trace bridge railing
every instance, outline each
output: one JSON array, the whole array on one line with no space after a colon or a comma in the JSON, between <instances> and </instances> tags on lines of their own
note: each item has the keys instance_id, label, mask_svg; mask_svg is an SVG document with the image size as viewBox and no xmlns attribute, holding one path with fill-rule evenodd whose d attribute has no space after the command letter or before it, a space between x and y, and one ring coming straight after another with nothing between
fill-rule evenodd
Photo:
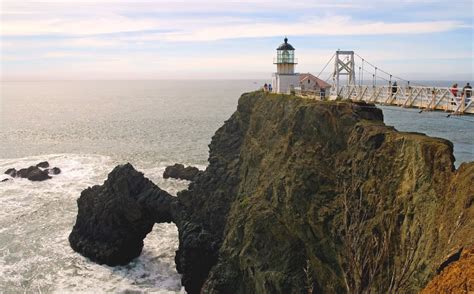
<instances>
[{"instance_id":1,"label":"bridge railing","mask_svg":"<svg viewBox=\"0 0 474 294\"><path fill-rule=\"evenodd\" d=\"M393 105L404 107L411 107L420 108L428 110L442 110L460 114L467 113L474 114L474 102L472 96L472 89L461 90L456 88L442 87L425 87L417 86L411 87L395 86L371 86L347 85L341 87L337 96L346 99L350 99L356 101L364 101L378 104Z\"/></svg>"},{"instance_id":2,"label":"bridge railing","mask_svg":"<svg viewBox=\"0 0 474 294\"><path fill-rule=\"evenodd\" d=\"M295 87L294 90L296 95L299 96L306 98L320 99L318 100L320 100L328 98L330 96L330 92L328 91L322 90L324 91L319 90L307 89L303 89L300 87Z\"/></svg>"}]
</instances>

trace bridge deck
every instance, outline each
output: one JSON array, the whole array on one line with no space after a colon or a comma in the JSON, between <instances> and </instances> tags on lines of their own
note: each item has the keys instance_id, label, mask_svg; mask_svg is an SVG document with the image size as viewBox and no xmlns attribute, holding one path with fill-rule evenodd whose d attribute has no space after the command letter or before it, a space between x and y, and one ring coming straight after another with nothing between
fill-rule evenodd
<instances>
[{"instance_id":1,"label":"bridge deck","mask_svg":"<svg viewBox=\"0 0 474 294\"><path fill-rule=\"evenodd\" d=\"M474 114L474 99L472 98L472 90L463 94L460 88L456 97L449 87L410 87L368 86L348 85L340 88L339 95L332 95L329 99L334 99L338 96L344 99L350 99L356 101L364 101L378 104L393 105L410 108L419 108L427 110L441 110L458 114Z\"/></svg>"}]
</instances>

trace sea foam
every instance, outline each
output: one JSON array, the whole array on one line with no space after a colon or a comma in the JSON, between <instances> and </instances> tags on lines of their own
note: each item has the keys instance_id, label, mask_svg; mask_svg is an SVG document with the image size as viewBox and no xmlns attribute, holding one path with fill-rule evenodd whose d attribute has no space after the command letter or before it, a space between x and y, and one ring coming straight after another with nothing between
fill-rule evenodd
<instances>
[{"instance_id":1,"label":"sea foam","mask_svg":"<svg viewBox=\"0 0 474 294\"><path fill-rule=\"evenodd\" d=\"M180 283L180 276L175 270L174 256L178 246L178 233L175 224L156 224L146 239L142 254L126 266L110 267L96 264L73 251L68 244L68 236L74 223L77 212L76 200L83 189L93 185L102 184L107 175L118 162L107 156L96 155L54 154L14 159L0 159L0 172L12 167L18 169L34 165L41 161L46 160L53 166L61 167L62 173L45 182L32 182L28 180L16 178L12 180L0 183L0 197L2 205L0 212L0 289L9 292L130 292L179 293L184 291ZM163 170L172 162L163 162L151 168L135 167L163 189L174 195L180 190L185 189L190 182L162 178ZM10 177L2 174L1 179Z\"/></svg>"}]
</instances>

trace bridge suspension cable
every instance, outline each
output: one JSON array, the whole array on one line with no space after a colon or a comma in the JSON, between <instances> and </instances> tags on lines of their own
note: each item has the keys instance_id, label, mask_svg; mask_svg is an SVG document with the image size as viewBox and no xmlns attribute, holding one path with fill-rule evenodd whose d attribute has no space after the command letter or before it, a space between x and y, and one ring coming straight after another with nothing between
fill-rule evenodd
<instances>
[{"instance_id":1,"label":"bridge suspension cable","mask_svg":"<svg viewBox=\"0 0 474 294\"><path fill-rule=\"evenodd\" d=\"M362 63L362 67L366 64L370 66L374 69L375 75L375 83L378 77L386 81L391 82L392 80L392 78L395 78L397 80L403 81L408 83L409 86L411 82L408 80L398 76L392 74L378 67L372 63L368 61L364 58L358 54L354 52L354 55L361 59ZM380 76L377 76L377 72L380 72L388 76L390 78L388 79L383 78L379 75ZM421 86L426 86L421 84L416 83L412 83Z\"/></svg>"},{"instance_id":2,"label":"bridge suspension cable","mask_svg":"<svg viewBox=\"0 0 474 294\"><path fill-rule=\"evenodd\" d=\"M362 71L367 73L373 76L373 80L374 78L376 79L378 78L388 82L389 81L391 81L387 79L382 77L383 76L377 76L376 72L377 72L376 70L374 75L372 72L371 72L365 69L362 69Z\"/></svg>"},{"instance_id":3,"label":"bridge suspension cable","mask_svg":"<svg viewBox=\"0 0 474 294\"><path fill-rule=\"evenodd\" d=\"M363 81L364 66L364 59L362 59L361 70L362 68L361 78L360 85L362 85Z\"/></svg>"},{"instance_id":4,"label":"bridge suspension cable","mask_svg":"<svg viewBox=\"0 0 474 294\"><path fill-rule=\"evenodd\" d=\"M451 112L448 117L452 114L456 115L469 114L474 114L474 101L468 93L472 93L472 91L463 89L460 96L456 88L426 86L418 83L413 83L417 87L412 87L409 80L400 77L380 68L374 64L353 51L342 51L338 49L331 57L317 76L319 78L334 59L334 70L325 81L327 82L332 76L333 82L330 92L330 98L336 98L349 99L357 101L364 101L377 104L392 105L396 105L405 108L419 108L423 111L440 110ZM364 83L364 75L368 75L367 80L372 79L372 87ZM355 56L362 61L356 68ZM397 81L404 81L408 85L397 85ZM386 81L381 83L377 86L377 81ZM358 82L355 78L358 70ZM342 85L341 81L346 83L346 85Z\"/></svg>"},{"instance_id":5,"label":"bridge suspension cable","mask_svg":"<svg viewBox=\"0 0 474 294\"><path fill-rule=\"evenodd\" d=\"M329 60L324 67L317 76L319 79L319 77L330 63L334 58L336 54L335 52Z\"/></svg>"},{"instance_id":6,"label":"bridge suspension cable","mask_svg":"<svg viewBox=\"0 0 474 294\"><path fill-rule=\"evenodd\" d=\"M421 84L412 82L399 76L393 74L381 68L380 68L357 53L353 51L347 51L348 52L352 52L353 56L357 57L361 60L361 64L357 67L353 63L351 69L353 73L353 79L352 83L357 85L357 82L355 79L355 75L357 68L359 71L358 78L359 80L358 85L362 86L364 82L364 73L368 74L372 79L372 84L374 87L377 86L377 81L382 80L388 82L390 86L394 81L403 81L407 83L408 87L414 85L424 87L428 86ZM322 70L318 73L317 77L320 78L329 65L336 57L338 52L342 52L343 56L346 51L337 51L330 58L326 63ZM343 68L347 68L347 66L350 61L348 56L344 56L344 60L338 61L343 64ZM327 82L336 75L336 71L328 76L325 80ZM373 68L369 71L368 67Z\"/></svg>"}]
</instances>

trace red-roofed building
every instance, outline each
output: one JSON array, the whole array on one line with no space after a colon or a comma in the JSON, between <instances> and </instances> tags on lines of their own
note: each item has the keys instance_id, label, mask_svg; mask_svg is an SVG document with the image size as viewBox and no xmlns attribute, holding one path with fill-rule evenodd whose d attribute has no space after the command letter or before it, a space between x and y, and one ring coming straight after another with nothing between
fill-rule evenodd
<instances>
[{"instance_id":1,"label":"red-roofed building","mask_svg":"<svg viewBox=\"0 0 474 294\"><path fill-rule=\"evenodd\" d=\"M330 90L331 86L330 84L324 81L309 73L304 73L299 75L299 79L301 91L312 92L314 92L319 95L321 94L321 96L328 97L329 95Z\"/></svg>"}]
</instances>

